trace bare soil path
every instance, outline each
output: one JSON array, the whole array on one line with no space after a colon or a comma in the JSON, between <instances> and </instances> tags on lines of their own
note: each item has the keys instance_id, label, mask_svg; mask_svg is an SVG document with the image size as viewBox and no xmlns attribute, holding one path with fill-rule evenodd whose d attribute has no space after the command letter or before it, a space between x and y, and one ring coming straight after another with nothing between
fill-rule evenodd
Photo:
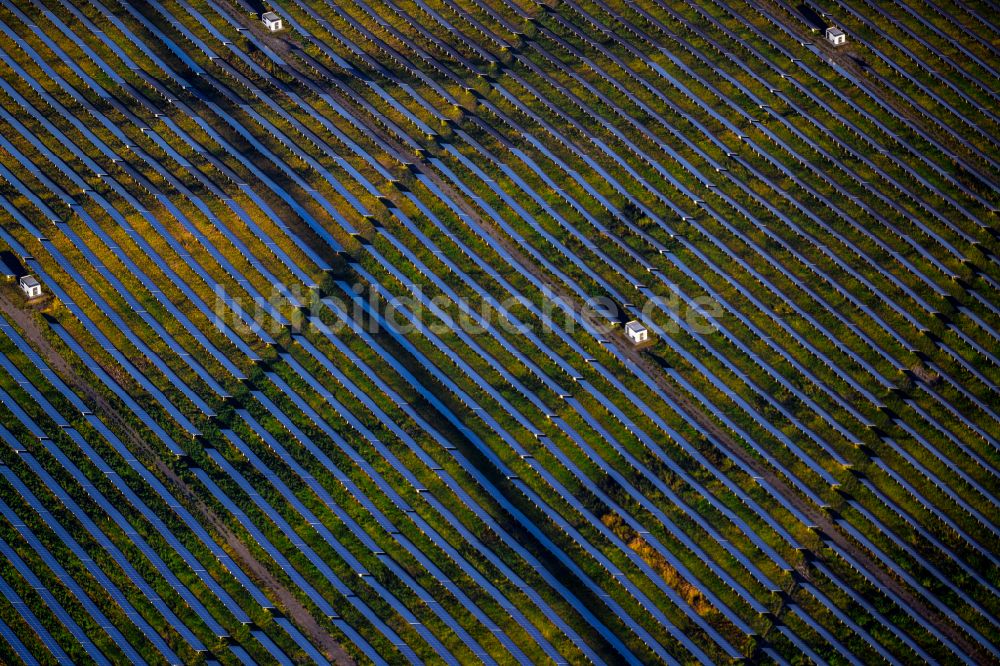
<instances>
[{"instance_id":1,"label":"bare soil path","mask_svg":"<svg viewBox=\"0 0 1000 666\"><path fill-rule=\"evenodd\" d=\"M47 339L37 317L20 303L16 303L0 289L0 311L21 330L25 338L47 363L68 385L76 390L89 408L112 428L147 467L152 466L172 491L201 522L223 540L223 546L282 612L334 663L345 666L355 664L353 660L330 633L295 596L250 550L217 513L202 500L204 493L195 489L171 469L122 415L116 407L94 388L93 384L80 375ZM114 369L105 368L111 375Z\"/></svg>"}]
</instances>

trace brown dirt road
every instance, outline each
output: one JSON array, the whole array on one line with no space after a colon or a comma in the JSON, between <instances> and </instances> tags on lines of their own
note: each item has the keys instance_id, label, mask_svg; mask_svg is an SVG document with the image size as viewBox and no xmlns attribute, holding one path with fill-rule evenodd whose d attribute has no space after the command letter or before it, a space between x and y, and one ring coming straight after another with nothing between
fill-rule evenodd
<instances>
[{"instance_id":1,"label":"brown dirt road","mask_svg":"<svg viewBox=\"0 0 1000 666\"><path fill-rule=\"evenodd\" d=\"M259 560L216 512L202 501L203 492L199 493L171 469L109 401L88 381L80 376L44 335L42 326L32 312L10 298L0 289L0 311L21 330L25 338L47 363L68 385L77 390L85 404L115 432L147 467L153 467L179 500L207 527L223 540L222 545L276 605L326 656L338 665L353 665L354 661L329 632L276 576Z\"/></svg>"}]
</instances>

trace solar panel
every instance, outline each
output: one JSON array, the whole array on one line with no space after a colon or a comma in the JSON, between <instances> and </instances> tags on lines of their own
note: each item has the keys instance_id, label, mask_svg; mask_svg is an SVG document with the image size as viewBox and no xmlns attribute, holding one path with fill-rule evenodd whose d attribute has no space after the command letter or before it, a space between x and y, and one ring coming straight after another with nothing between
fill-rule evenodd
<instances>
[{"instance_id":1,"label":"solar panel","mask_svg":"<svg viewBox=\"0 0 1000 666\"><path fill-rule=\"evenodd\" d=\"M121 568L129 579L150 601L193 649L203 650L204 646L191 630L175 616L145 579L141 576L124 555L70 497L38 464L30 454L25 453L20 456L56 496L63 505L74 514L90 535ZM47 525L55 530L54 519L9 468L3 467L0 471L36 509L45 512L41 515L48 516Z\"/></svg>"},{"instance_id":2,"label":"solar panel","mask_svg":"<svg viewBox=\"0 0 1000 666\"><path fill-rule=\"evenodd\" d=\"M307 51L288 51L217 1L145 9L33 3L34 17L6 2L20 51L0 54L15 83L2 110L6 224L0 235L56 297L43 322L161 445L178 456L228 439L264 477L264 485L235 477L261 511L277 510L293 548L337 555L349 602L383 597L397 611L367 604L344 616L411 622L412 629L358 648L377 663L398 648L410 660L429 650L451 659L435 631L447 630L485 662L496 656L471 639L486 627L510 653L517 647L473 600L491 598L553 661L600 660L578 628L627 660L655 651L666 658L738 659L742 632L772 658L967 657L969 632L988 638L995 623L984 600L995 588L977 564L997 561L987 543L997 532L992 507L995 342L989 189L996 169L989 38L995 22L964 3L928 18L902 0L882 7L835 0L855 48L875 66L804 37L801 17L754 4L746 17L716 0L678 6L566 1L539 17L477 1L343 6L323 0L292 0L283 18ZM0 400L46 452L40 463L3 427L26 472L60 466L130 540L147 525L235 618L249 618L185 545L194 534L263 608L272 604L214 538L107 427L28 345L5 323L7 334L46 380L29 380L17 353L0 363L10 384ZM348 320L347 330L329 331L314 311L303 334L243 333L254 317L240 307L232 325L216 317L204 285L235 284L224 308L290 276L310 285L360 214L378 231L338 272L332 296L353 298L348 278L388 293L426 286L454 302L413 301L446 323L453 303L489 304L522 331L436 333L414 308L401 311L416 333L371 335L339 305L326 314ZM572 304L605 293L636 317L644 301L664 293L713 298L722 312L704 332L664 303L647 315L663 373L640 362ZM839 526L809 580L768 614L775 577L787 575L814 506L827 507L833 488ZM630 531L720 612L701 615L631 546ZM104 458L91 427L142 480L133 491ZM288 432L289 452L253 418L261 407ZM239 438L252 430L285 465L268 465ZM100 584L102 573L79 543L63 530L58 534ZM193 488L239 510L202 470ZM89 427L72 428L52 390L64 394ZM145 633L149 629L116 587L106 592ZM83 455L110 481L93 483L73 463ZM270 556L287 556L235 511ZM453 617L437 596L442 589L470 611ZM780 627L768 640L756 636L757 613ZM929 614L904 604L900 589L928 599ZM612 627L589 605L595 597L624 623ZM531 628L536 617L551 618L552 644ZM249 404L225 387L234 378L249 382ZM559 291L556 322L542 308L552 285ZM139 398L114 380L120 370L143 388ZM155 565L161 540L135 543ZM883 563L859 565L858 551L874 548ZM329 608L347 641L360 634ZM564 581L566 568L590 591L581 595ZM343 533L322 525L325 503ZM170 532L174 520L189 522L193 535ZM883 595L876 571L898 581ZM65 508L77 493L53 487ZM308 643L288 621L289 636L305 650ZM211 410L220 396L237 412ZM854 478L860 460L874 476ZM35 497L42 521L56 520ZM849 473L859 493L842 493ZM196 437L181 448L174 431ZM173 624L166 602L151 602ZM913 620L917 639L897 626Z\"/></svg>"}]
</instances>

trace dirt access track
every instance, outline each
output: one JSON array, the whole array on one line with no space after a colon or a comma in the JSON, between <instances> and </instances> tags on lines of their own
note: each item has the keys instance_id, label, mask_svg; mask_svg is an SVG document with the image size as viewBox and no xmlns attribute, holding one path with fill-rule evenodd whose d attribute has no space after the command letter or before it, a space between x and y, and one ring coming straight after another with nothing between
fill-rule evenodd
<instances>
[{"instance_id":1,"label":"dirt access track","mask_svg":"<svg viewBox=\"0 0 1000 666\"><path fill-rule=\"evenodd\" d=\"M78 374L75 370L47 339L39 319L30 306L26 308L23 303L14 301L0 288L0 312L20 329L28 342L60 377L79 394L84 403L120 437L135 455L163 481L171 491L214 535L224 549L232 556L272 602L332 661L339 666L354 665L354 661L343 649L334 636L323 626L282 582L259 560L216 512L201 500L208 491L194 488L172 470L146 442L142 435L133 428L114 405L95 389L93 383ZM115 375L113 369L106 368L111 376Z\"/></svg>"}]
</instances>

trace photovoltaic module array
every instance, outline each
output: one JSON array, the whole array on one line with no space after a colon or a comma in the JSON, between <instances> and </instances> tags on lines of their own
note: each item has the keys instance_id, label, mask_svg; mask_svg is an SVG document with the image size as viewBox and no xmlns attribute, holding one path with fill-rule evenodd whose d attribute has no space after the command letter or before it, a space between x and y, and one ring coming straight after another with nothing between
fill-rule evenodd
<instances>
[{"instance_id":1,"label":"photovoltaic module array","mask_svg":"<svg viewBox=\"0 0 1000 666\"><path fill-rule=\"evenodd\" d=\"M994 3L969 0L363 0L0 0L0 619L0 664L538 663L989 664L1000 663L1000 15Z\"/></svg>"}]
</instances>

